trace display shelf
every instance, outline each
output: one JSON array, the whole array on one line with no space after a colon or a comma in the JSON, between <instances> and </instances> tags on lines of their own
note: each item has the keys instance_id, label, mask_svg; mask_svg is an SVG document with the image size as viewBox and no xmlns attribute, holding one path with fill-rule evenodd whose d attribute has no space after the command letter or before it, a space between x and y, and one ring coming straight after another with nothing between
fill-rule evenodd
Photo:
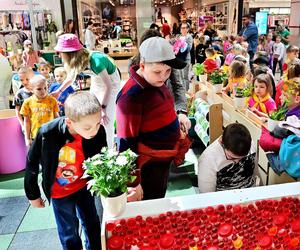
<instances>
[{"instance_id":1,"label":"display shelf","mask_svg":"<svg viewBox=\"0 0 300 250\"><path fill-rule=\"evenodd\" d=\"M282 247L286 249L299 249L300 229L299 211L300 207L299 195L300 191L300 183L290 183L278 185L268 186L193 195L128 203L125 212L119 218L109 219L104 212L104 220L102 224L102 249L203 249L196 246L208 247L204 249L278 249ZM113 244L118 242L122 244L115 248L110 248L106 245L107 241L112 235ZM169 248L164 248L167 239L171 242ZM134 244L128 244L134 238ZM170 247L176 244L175 248Z\"/></svg>"}]
</instances>

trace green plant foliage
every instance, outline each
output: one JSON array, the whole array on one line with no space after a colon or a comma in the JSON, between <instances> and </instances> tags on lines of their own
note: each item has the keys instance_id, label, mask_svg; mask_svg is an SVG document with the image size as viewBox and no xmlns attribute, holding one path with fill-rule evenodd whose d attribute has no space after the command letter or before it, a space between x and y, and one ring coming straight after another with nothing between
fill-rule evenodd
<instances>
[{"instance_id":1,"label":"green plant foliage","mask_svg":"<svg viewBox=\"0 0 300 250\"><path fill-rule=\"evenodd\" d=\"M92 194L96 194L98 196L102 195L105 197L115 197L127 192L127 184L134 181L136 177L130 174L135 170L136 165L135 163L137 155L129 149L125 151L120 153L112 149L103 148L100 153L84 161L83 167L85 170L83 178L91 178L87 184Z\"/></svg>"},{"instance_id":2,"label":"green plant foliage","mask_svg":"<svg viewBox=\"0 0 300 250\"><path fill-rule=\"evenodd\" d=\"M210 74L209 79L210 77L210 82L214 85L219 84L223 84L228 78L227 74L220 70L215 70L214 72Z\"/></svg>"},{"instance_id":3,"label":"green plant foliage","mask_svg":"<svg viewBox=\"0 0 300 250\"><path fill-rule=\"evenodd\" d=\"M271 113L269 117L270 117L270 119L278 121L283 121L285 118L286 114L288 110L286 106L282 106L280 107L275 111Z\"/></svg>"},{"instance_id":4,"label":"green plant foliage","mask_svg":"<svg viewBox=\"0 0 300 250\"><path fill-rule=\"evenodd\" d=\"M205 70L205 68L203 64L196 63L193 67L193 71L196 76L203 75Z\"/></svg>"},{"instance_id":5,"label":"green plant foliage","mask_svg":"<svg viewBox=\"0 0 300 250\"><path fill-rule=\"evenodd\" d=\"M245 97L249 97L251 96L253 91L253 87L252 86L248 86L244 88L239 88L239 86L236 90L235 98L236 97L241 97L239 98Z\"/></svg>"}]
</instances>

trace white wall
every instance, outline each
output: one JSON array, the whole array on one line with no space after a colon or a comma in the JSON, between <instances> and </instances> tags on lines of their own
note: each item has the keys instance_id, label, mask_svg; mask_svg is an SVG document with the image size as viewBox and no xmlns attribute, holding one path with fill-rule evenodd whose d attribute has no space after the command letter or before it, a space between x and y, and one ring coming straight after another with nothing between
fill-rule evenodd
<instances>
[{"instance_id":1,"label":"white wall","mask_svg":"<svg viewBox=\"0 0 300 250\"><path fill-rule=\"evenodd\" d=\"M61 13L60 0L33 0L34 9L37 10L47 10L51 12L53 18L59 30L62 28L62 18ZM0 4L1 11L3 11L8 10L6 11L15 10L28 10L28 6L26 2L26 0L2 0L0 1L1 5Z\"/></svg>"}]
</instances>

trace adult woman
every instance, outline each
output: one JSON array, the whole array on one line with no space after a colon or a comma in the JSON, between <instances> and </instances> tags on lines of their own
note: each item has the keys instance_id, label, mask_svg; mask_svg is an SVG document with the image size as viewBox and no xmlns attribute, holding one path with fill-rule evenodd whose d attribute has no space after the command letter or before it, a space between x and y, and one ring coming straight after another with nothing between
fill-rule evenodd
<instances>
[{"instance_id":1,"label":"adult woman","mask_svg":"<svg viewBox=\"0 0 300 250\"><path fill-rule=\"evenodd\" d=\"M73 19L68 19L63 28L63 30L59 30L56 34L56 37L58 37L63 34L70 33L74 34L76 33L75 30L74 23Z\"/></svg>"},{"instance_id":2,"label":"adult woman","mask_svg":"<svg viewBox=\"0 0 300 250\"><path fill-rule=\"evenodd\" d=\"M95 94L102 106L103 118L103 123L106 131L108 147L112 149L114 140L114 129L115 107L115 100L120 88L120 77L116 66L111 58L102 53L94 52L90 52L83 47L76 35L72 34L64 34L59 37L58 42L54 49L59 52L64 63L64 66L67 71L67 78L58 90L52 93L53 96L58 97L62 91L74 82L77 75L88 67L90 69L91 77L91 86L90 91Z\"/></svg>"}]
</instances>

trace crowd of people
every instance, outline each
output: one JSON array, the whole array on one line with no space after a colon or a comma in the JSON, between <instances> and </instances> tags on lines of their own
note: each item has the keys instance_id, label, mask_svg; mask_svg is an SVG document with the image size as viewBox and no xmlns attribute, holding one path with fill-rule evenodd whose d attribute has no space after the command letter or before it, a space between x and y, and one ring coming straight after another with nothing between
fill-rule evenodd
<instances>
[{"instance_id":1,"label":"crowd of people","mask_svg":"<svg viewBox=\"0 0 300 250\"><path fill-rule=\"evenodd\" d=\"M188 150L182 142L191 125L187 115L187 101L185 95L189 88L192 77L191 69L193 64L198 63L203 64L208 75L217 70L225 72L228 76L228 82L223 91L233 96L238 88L252 87L252 93L248 101L249 109L265 118L284 104L288 110L286 117L295 115L300 120L300 75L299 48L294 45L289 45L289 33L281 26L276 33L258 37L257 29L250 16L243 16L243 28L237 36L224 36L220 38L209 23L195 34L190 34L188 22L180 24L180 34L173 37L169 28L164 27L161 33L154 29L146 30L140 40L139 53L130 61L129 79L122 88L119 73L116 64L108 55L96 51L92 52L84 47L76 34L68 33L60 35L55 49L61 56L64 66L55 68L53 78L50 74L51 68L47 63L39 63L35 73L32 69L35 59L29 42L23 45L28 46L23 58L27 63L17 71L23 86L17 91L14 101L17 115L23 130L26 144L29 148L25 178L25 190L30 203L36 207L45 207L38 184L38 175L41 167L43 177L42 186L47 199L52 202L60 239L64 249L81 249L82 245L78 230L78 217L82 222L86 238L86 249L100 249L100 228L93 198L87 190L86 179L81 179L83 173L82 162L100 151L102 147L113 148L115 143L115 117L117 135L116 142L118 151L130 149L138 154L139 159L148 159L137 161L136 181L132 183L128 197L128 201L163 198L166 192L170 167L176 157L184 158L184 153ZM251 132L241 124L231 124L224 129L223 134L203 152L199 159L198 184L200 192L211 192L230 189L251 187L259 184L256 161L256 149L251 139ZM73 86L76 76L87 69L92 78L90 92L82 91L74 92ZM282 78L278 84L275 76L277 64Z\"/></svg>"}]
</instances>

